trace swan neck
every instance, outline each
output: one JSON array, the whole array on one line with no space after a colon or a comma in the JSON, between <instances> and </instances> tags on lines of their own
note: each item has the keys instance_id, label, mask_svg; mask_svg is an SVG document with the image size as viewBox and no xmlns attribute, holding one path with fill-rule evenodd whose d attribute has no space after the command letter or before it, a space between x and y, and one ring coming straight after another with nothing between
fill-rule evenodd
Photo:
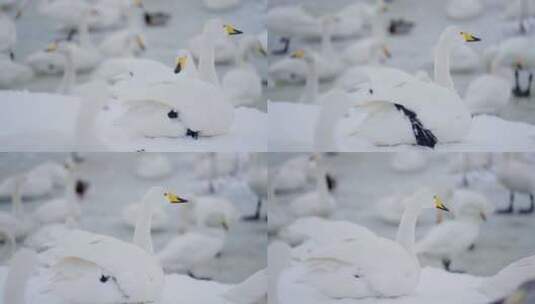
<instances>
[{"instance_id":1,"label":"swan neck","mask_svg":"<svg viewBox=\"0 0 535 304\"><path fill-rule=\"evenodd\" d=\"M321 42L321 46L322 54L328 58L328 60L334 60L335 58L335 52L332 43L332 26L330 25L325 25L324 27L323 25L323 30Z\"/></svg>"},{"instance_id":2,"label":"swan neck","mask_svg":"<svg viewBox=\"0 0 535 304\"><path fill-rule=\"evenodd\" d=\"M202 40L199 61L199 68L200 76L201 80L206 81L215 85L220 86L219 81L215 67L215 46L212 37L206 32L202 34Z\"/></svg>"},{"instance_id":3,"label":"swan neck","mask_svg":"<svg viewBox=\"0 0 535 304\"><path fill-rule=\"evenodd\" d=\"M308 72L305 87L303 93L301 97L301 102L314 103L318 102L319 88L319 81L318 70L316 60L313 60L309 62L307 60Z\"/></svg>"},{"instance_id":4,"label":"swan neck","mask_svg":"<svg viewBox=\"0 0 535 304\"><path fill-rule=\"evenodd\" d=\"M412 255L414 254L415 236L415 230L417 222L418 217L421 212L421 208L417 207L407 206L402 216L400 224L398 230L396 239L398 243L402 246Z\"/></svg>"},{"instance_id":5,"label":"swan neck","mask_svg":"<svg viewBox=\"0 0 535 304\"><path fill-rule=\"evenodd\" d=\"M64 55L65 61L64 73L63 78L60 85L58 89L58 93L63 94L67 94L71 93L74 86L76 82L76 75L73 56L72 50L69 48Z\"/></svg>"},{"instance_id":6,"label":"swan neck","mask_svg":"<svg viewBox=\"0 0 535 304\"><path fill-rule=\"evenodd\" d=\"M337 146L334 134L335 133L335 129L339 120L346 112L349 107L349 104L338 96L334 96L337 98L327 98L323 101L321 109L316 125L314 136L314 141L315 151L322 152L327 152L337 150Z\"/></svg>"},{"instance_id":7,"label":"swan neck","mask_svg":"<svg viewBox=\"0 0 535 304\"><path fill-rule=\"evenodd\" d=\"M24 216L24 208L22 202L22 189L24 185L24 180L17 180L16 183L14 191L12 197L12 212L14 217L18 219L22 219Z\"/></svg>"},{"instance_id":8,"label":"swan neck","mask_svg":"<svg viewBox=\"0 0 535 304\"><path fill-rule=\"evenodd\" d=\"M142 203L142 212L138 212L137 216L138 216L135 228L134 236L133 240L134 244L145 250L148 254L153 254L153 247L151 233L151 227L153 208L153 201L156 195L156 189L151 189L144 197Z\"/></svg>"},{"instance_id":9,"label":"swan neck","mask_svg":"<svg viewBox=\"0 0 535 304\"><path fill-rule=\"evenodd\" d=\"M88 14L85 14L80 21L78 25L78 31L80 39L80 46L83 48L92 48L94 47L91 41L89 32L88 21Z\"/></svg>"},{"instance_id":10,"label":"swan neck","mask_svg":"<svg viewBox=\"0 0 535 304\"><path fill-rule=\"evenodd\" d=\"M454 90L454 84L451 76L450 69L450 57L452 46L448 36L443 34L440 39L436 46L435 50L434 63L434 77L435 83L446 88Z\"/></svg>"}]
</instances>

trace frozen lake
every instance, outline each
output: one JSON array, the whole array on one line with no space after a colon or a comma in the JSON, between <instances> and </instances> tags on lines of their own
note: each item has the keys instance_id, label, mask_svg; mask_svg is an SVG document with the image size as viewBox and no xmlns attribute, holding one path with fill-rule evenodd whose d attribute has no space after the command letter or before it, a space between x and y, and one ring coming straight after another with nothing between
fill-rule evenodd
<instances>
[{"instance_id":1,"label":"frozen lake","mask_svg":"<svg viewBox=\"0 0 535 304\"><path fill-rule=\"evenodd\" d=\"M196 178L194 172L194 154L182 153L166 154L173 164L174 172L170 177L154 181L139 179L134 173L136 162L140 154L132 153L96 153L83 155L86 160L80 167L81 177L90 182L91 186L87 197L82 203L81 229L112 236L130 242L134 232L121 222L121 210L128 204L139 201L147 190L153 185L162 185L185 197L189 195L206 193L207 183ZM231 226L221 257L205 265L198 271L200 275L209 277L217 281L228 283L240 282L266 266L267 231L265 222L244 222L240 221ZM0 180L12 175L20 173L48 160L65 161L69 154L55 153L2 153L0 157ZM256 197L248 187L241 174L217 183L216 194L230 199L243 214L253 214L256 204ZM152 235L156 253L176 234L177 221L174 221L167 231L155 232ZM31 212L47 198L23 202L27 212ZM9 202L0 202L0 210L9 212L11 207ZM56 196L62 195L62 191L58 190ZM170 207L171 217L173 212Z\"/></svg>"},{"instance_id":2,"label":"frozen lake","mask_svg":"<svg viewBox=\"0 0 535 304\"><path fill-rule=\"evenodd\" d=\"M449 161L458 155L454 153L434 153L426 155L431 159L425 169L411 173L400 173L393 170L390 165L393 153L343 153L329 157L325 157L328 169L337 179L338 187L334 193L338 206L332 218L346 220L365 226L377 234L395 240L397 226L388 224L378 218L378 212L375 207L380 198L400 192L410 192L425 186L442 185L460 185L461 175L450 173ZM535 239L532 234L535 228L534 214L528 215L495 215L482 224L479 238L473 251L467 251L461 255L459 259L452 262L452 268L476 275L492 275L510 263L523 257L535 255ZM483 194L499 209L507 207L509 199L509 192L495 180L494 175L488 172L470 175L470 190L475 190ZM421 216L427 220L418 225L416 232L416 241L424 236L434 222L435 212L426 209ZM270 174L274 172L274 168L285 160L299 154L270 154ZM298 194L277 194L277 206L283 209ZM529 197L518 193L515 205L517 209L527 207L529 203ZM440 262L424 261L424 266L428 262L440 268ZM270 218L274 214L270 209ZM310 185L307 191L315 186ZM271 204L271 208L277 207Z\"/></svg>"}]
</instances>

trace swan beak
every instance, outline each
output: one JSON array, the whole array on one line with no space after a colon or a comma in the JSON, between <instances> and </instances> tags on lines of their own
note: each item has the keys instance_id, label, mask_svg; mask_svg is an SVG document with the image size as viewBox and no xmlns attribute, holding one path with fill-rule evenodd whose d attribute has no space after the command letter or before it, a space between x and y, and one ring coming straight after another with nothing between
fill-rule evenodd
<instances>
[{"instance_id":1,"label":"swan beak","mask_svg":"<svg viewBox=\"0 0 535 304\"><path fill-rule=\"evenodd\" d=\"M136 35L136 41L139 47L142 51L145 51L146 49L146 45L142 36L140 35Z\"/></svg>"},{"instance_id":2,"label":"swan beak","mask_svg":"<svg viewBox=\"0 0 535 304\"><path fill-rule=\"evenodd\" d=\"M386 57L386 58L390 58L392 57L390 52L388 48L386 46L382 46L384 47L382 48L383 52Z\"/></svg>"},{"instance_id":3,"label":"swan beak","mask_svg":"<svg viewBox=\"0 0 535 304\"><path fill-rule=\"evenodd\" d=\"M166 192L165 194L164 192L164 197L172 204L177 204L188 203L188 199L184 199L175 194L170 192Z\"/></svg>"},{"instance_id":4,"label":"swan beak","mask_svg":"<svg viewBox=\"0 0 535 304\"><path fill-rule=\"evenodd\" d=\"M467 42L476 42L481 41L481 39L477 37L472 34L465 32L461 32L460 34L462 35L466 43Z\"/></svg>"},{"instance_id":5,"label":"swan beak","mask_svg":"<svg viewBox=\"0 0 535 304\"><path fill-rule=\"evenodd\" d=\"M237 29L233 26L229 24L227 24L223 26L225 30L228 35L234 35L243 34L243 32Z\"/></svg>"},{"instance_id":6,"label":"swan beak","mask_svg":"<svg viewBox=\"0 0 535 304\"><path fill-rule=\"evenodd\" d=\"M291 54L291 58L301 59L304 58L305 54L306 53L302 50L299 50L295 51L295 52Z\"/></svg>"},{"instance_id":7,"label":"swan beak","mask_svg":"<svg viewBox=\"0 0 535 304\"><path fill-rule=\"evenodd\" d=\"M447 208L439 197L435 195L433 198L435 206L435 208L448 212L449 212L449 209Z\"/></svg>"},{"instance_id":8,"label":"swan beak","mask_svg":"<svg viewBox=\"0 0 535 304\"><path fill-rule=\"evenodd\" d=\"M487 217L486 217L485 213L481 212L480 211L480 216L483 221L487 221Z\"/></svg>"},{"instance_id":9,"label":"swan beak","mask_svg":"<svg viewBox=\"0 0 535 304\"><path fill-rule=\"evenodd\" d=\"M185 67L187 63L187 56L179 56L177 59L176 66L174 72L176 74L180 73Z\"/></svg>"},{"instance_id":10,"label":"swan beak","mask_svg":"<svg viewBox=\"0 0 535 304\"><path fill-rule=\"evenodd\" d=\"M229 230L229 226L227 222L225 221L222 222L222 227L223 227L225 231L228 231Z\"/></svg>"},{"instance_id":11,"label":"swan beak","mask_svg":"<svg viewBox=\"0 0 535 304\"><path fill-rule=\"evenodd\" d=\"M51 43L45 50L45 52L49 52L48 53L56 51L58 47L58 44L55 42Z\"/></svg>"}]
</instances>

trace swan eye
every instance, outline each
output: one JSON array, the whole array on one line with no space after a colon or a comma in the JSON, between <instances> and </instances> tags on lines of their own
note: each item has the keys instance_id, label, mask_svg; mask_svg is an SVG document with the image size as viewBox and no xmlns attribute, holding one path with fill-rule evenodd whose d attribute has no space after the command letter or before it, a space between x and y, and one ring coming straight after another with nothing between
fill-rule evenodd
<instances>
[{"instance_id":1,"label":"swan eye","mask_svg":"<svg viewBox=\"0 0 535 304\"><path fill-rule=\"evenodd\" d=\"M110 278L110 276L101 275L100 279L99 279L101 283L106 283Z\"/></svg>"}]
</instances>

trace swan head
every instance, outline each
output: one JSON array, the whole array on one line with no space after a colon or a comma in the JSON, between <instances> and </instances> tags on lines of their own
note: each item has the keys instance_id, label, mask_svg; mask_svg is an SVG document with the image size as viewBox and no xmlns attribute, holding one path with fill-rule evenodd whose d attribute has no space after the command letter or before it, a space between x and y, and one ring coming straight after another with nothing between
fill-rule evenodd
<instances>
[{"instance_id":1,"label":"swan head","mask_svg":"<svg viewBox=\"0 0 535 304\"><path fill-rule=\"evenodd\" d=\"M443 32L440 39L441 41L445 40L451 43L452 44L471 42L477 42L481 41L481 39L471 33L461 29L460 27L456 26L448 26Z\"/></svg>"},{"instance_id":2,"label":"swan head","mask_svg":"<svg viewBox=\"0 0 535 304\"><path fill-rule=\"evenodd\" d=\"M226 36L237 35L244 33L232 25L224 23L221 19L215 18L208 21L205 25L204 29L204 33L210 35L210 37L214 39Z\"/></svg>"},{"instance_id":3,"label":"swan head","mask_svg":"<svg viewBox=\"0 0 535 304\"><path fill-rule=\"evenodd\" d=\"M178 51L176 58L176 63L174 73L178 74L184 71L189 67L194 67L190 65L194 64L193 63L193 59L192 55L190 51L186 49L182 49Z\"/></svg>"},{"instance_id":4,"label":"swan head","mask_svg":"<svg viewBox=\"0 0 535 304\"><path fill-rule=\"evenodd\" d=\"M258 37L251 35L245 35L240 39L239 44L240 51L243 53L249 53L249 52L257 54L264 56L267 56L267 52L263 44Z\"/></svg>"}]
</instances>

